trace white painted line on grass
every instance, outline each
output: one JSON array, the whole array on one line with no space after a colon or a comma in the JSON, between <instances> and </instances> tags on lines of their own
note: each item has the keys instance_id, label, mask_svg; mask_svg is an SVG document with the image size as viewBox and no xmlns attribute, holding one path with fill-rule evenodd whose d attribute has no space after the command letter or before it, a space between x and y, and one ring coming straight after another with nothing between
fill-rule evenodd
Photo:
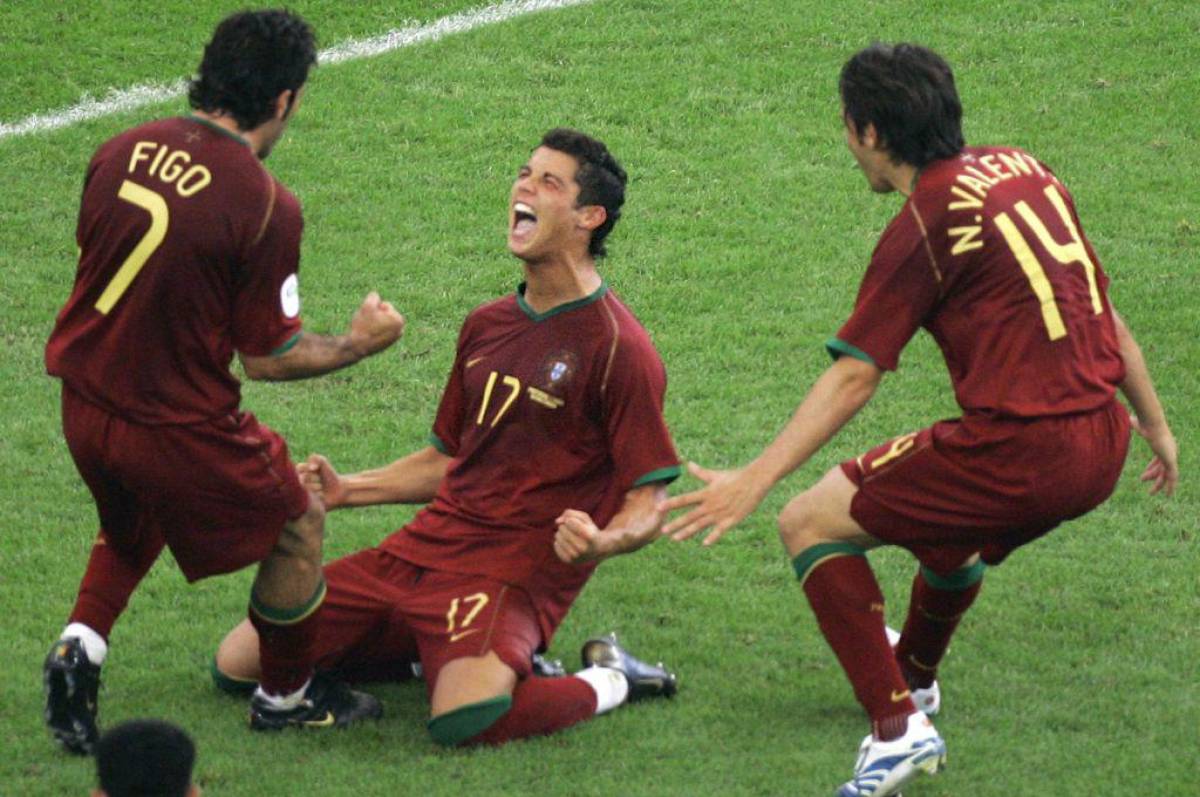
<instances>
[{"instance_id":1,"label":"white painted line on grass","mask_svg":"<svg viewBox=\"0 0 1200 797\"><path fill-rule=\"evenodd\" d=\"M175 98L183 94L186 89L186 81L180 80L171 84L139 85L123 90L110 89L104 99L99 100L86 96L77 104L68 108L41 114L34 114L16 123L0 123L0 139L10 136L16 136L49 131L111 114L134 109Z\"/></svg>"},{"instance_id":2,"label":"white painted line on grass","mask_svg":"<svg viewBox=\"0 0 1200 797\"><path fill-rule=\"evenodd\" d=\"M500 3L451 15L424 26L394 30L382 35L363 40L351 40L324 51L320 54L320 63L329 64L375 56L397 49L440 39L446 36L468 31L478 27L499 23L527 14L585 4L593 0L520 0Z\"/></svg>"},{"instance_id":3,"label":"white painted line on grass","mask_svg":"<svg viewBox=\"0 0 1200 797\"><path fill-rule=\"evenodd\" d=\"M594 0L509 0L450 15L428 24L393 30L381 35L361 40L350 40L319 52L319 63L326 65L376 56L398 49L428 42L532 13L586 4ZM74 106L41 114L34 114L14 123L0 123L0 139L43 132L177 98L186 92L187 81L181 80L167 84L139 85L124 89L110 89L102 100L85 96Z\"/></svg>"}]
</instances>

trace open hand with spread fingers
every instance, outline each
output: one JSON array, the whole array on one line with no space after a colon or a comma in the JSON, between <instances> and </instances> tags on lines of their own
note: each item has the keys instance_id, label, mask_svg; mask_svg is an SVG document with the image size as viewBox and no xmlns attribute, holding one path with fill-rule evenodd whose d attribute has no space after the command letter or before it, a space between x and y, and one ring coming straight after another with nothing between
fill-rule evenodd
<instances>
[{"instance_id":1,"label":"open hand with spread fingers","mask_svg":"<svg viewBox=\"0 0 1200 797\"><path fill-rule=\"evenodd\" d=\"M747 467L730 470L710 470L690 461L687 468L693 476L705 482L706 486L694 491L675 496L660 504L660 510L667 512L693 506L690 511L664 525L662 533L677 541L686 540L710 527L712 531L702 540L705 546L713 545L726 532L754 511L769 491L771 485L762 481Z\"/></svg>"}]
</instances>

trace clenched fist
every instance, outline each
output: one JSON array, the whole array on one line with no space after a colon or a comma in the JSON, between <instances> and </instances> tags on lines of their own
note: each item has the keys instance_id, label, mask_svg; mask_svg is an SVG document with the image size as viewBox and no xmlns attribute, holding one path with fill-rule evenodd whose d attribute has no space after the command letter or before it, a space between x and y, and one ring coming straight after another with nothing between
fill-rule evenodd
<instances>
[{"instance_id":1,"label":"clenched fist","mask_svg":"<svg viewBox=\"0 0 1200 797\"><path fill-rule=\"evenodd\" d=\"M388 302L382 300L377 292L372 291L367 295L351 321L349 335L352 348L361 357L369 356L389 347L401 336L405 323L404 317Z\"/></svg>"}]
</instances>

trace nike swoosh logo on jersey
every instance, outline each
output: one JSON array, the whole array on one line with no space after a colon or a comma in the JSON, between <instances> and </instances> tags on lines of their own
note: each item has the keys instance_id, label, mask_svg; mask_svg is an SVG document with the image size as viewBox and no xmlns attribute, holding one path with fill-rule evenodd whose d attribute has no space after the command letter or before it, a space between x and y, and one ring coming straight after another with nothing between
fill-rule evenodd
<instances>
[{"instance_id":1,"label":"nike swoosh logo on jersey","mask_svg":"<svg viewBox=\"0 0 1200 797\"><path fill-rule=\"evenodd\" d=\"M483 360L487 358L483 356L470 359L466 362L465 366L468 370Z\"/></svg>"},{"instance_id":2,"label":"nike swoosh logo on jersey","mask_svg":"<svg viewBox=\"0 0 1200 797\"><path fill-rule=\"evenodd\" d=\"M911 691L906 689L902 691L898 691L892 690L891 697L892 702L900 702L911 696Z\"/></svg>"}]
</instances>

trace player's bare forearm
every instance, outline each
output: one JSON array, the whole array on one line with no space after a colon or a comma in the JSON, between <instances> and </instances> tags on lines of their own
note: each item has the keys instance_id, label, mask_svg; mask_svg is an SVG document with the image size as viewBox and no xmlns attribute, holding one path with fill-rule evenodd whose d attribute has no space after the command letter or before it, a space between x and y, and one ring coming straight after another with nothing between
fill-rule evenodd
<instances>
[{"instance_id":1,"label":"player's bare forearm","mask_svg":"<svg viewBox=\"0 0 1200 797\"><path fill-rule=\"evenodd\" d=\"M1152 382L1140 348L1122 318L1113 311L1120 352L1125 365L1126 375L1119 388L1135 410L1135 429L1146 439L1154 453L1154 457L1142 473L1141 480L1149 484L1151 494L1162 492L1168 496L1174 493L1179 477L1178 452L1176 441L1170 429L1162 406Z\"/></svg>"},{"instance_id":2,"label":"player's bare forearm","mask_svg":"<svg viewBox=\"0 0 1200 797\"><path fill-rule=\"evenodd\" d=\"M349 335L331 336L303 332L293 346L284 354L259 357L240 354L247 377L259 381L285 381L315 377L354 364L365 356L354 348Z\"/></svg>"},{"instance_id":3,"label":"player's bare forearm","mask_svg":"<svg viewBox=\"0 0 1200 797\"><path fill-rule=\"evenodd\" d=\"M400 503L407 504L421 504L430 502L435 496L451 459L431 445L399 459L384 467L341 476L344 498L338 506L342 507Z\"/></svg>"},{"instance_id":4,"label":"player's bare forearm","mask_svg":"<svg viewBox=\"0 0 1200 797\"><path fill-rule=\"evenodd\" d=\"M1126 375L1119 387L1122 393L1131 404L1139 422L1143 429L1167 428L1166 416L1151 379L1142 351L1124 321L1114 310L1113 314L1121 356L1124 362Z\"/></svg>"},{"instance_id":5,"label":"player's bare forearm","mask_svg":"<svg viewBox=\"0 0 1200 797\"><path fill-rule=\"evenodd\" d=\"M609 524L599 532L604 541L603 550L605 557L630 553L640 549L659 537L659 531L664 515L658 507L667 495L666 485L659 483L637 487L627 493L622 506Z\"/></svg>"},{"instance_id":6,"label":"player's bare forearm","mask_svg":"<svg viewBox=\"0 0 1200 797\"><path fill-rule=\"evenodd\" d=\"M378 293L370 292L352 318L347 335L329 336L303 332L292 348L282 354L263 357L240 355L248 377L255 380L280 381L314 377L345 367L389 347L401 336L406 320L391 304L380 299Z\"/></svg>"},{"instance_id":7,"label":"player's bare forearm","mask_svg":"<svg viewBox=\"0 0 1200 797\"><path fill-rule=\"evenodd\" d=\"M776 438L746 469L771 486L806 462L870 400L882 377L883 371L874 365L845 355L832 364L816 381L785 427Z\"/></svg>"},{"instance_id":8,"label":"player's bare forearm","mask_svg":"<svg viewBox=\"0 0 1200 797\"><path fill-rule=\"evenodd\" d=\"M661 507L665 512L690 507L689 511L665 525L662 531L677 541L685 540L710 527L713 531L703 540L706 546L712 544L756 509L775 483L804 463L865 405L878 386L883 372L874 365L851 357L842 357L819 377L780 434L757 458L743 468L726 471L711 471L690 462L689 471L707 484L703 488L669 498Z\"/></svg>"},{"instance_id":9,"label":"player's bare forearm","mask_svg":"<svg viewBox=\"0 0 1200 797\"><path fill-rule=\"evenodd\" d=\"M557 529L554 541L555 552L562 561L572 564L584 564L635 551L658 538L663 515L659 506L666 497L666 486L658 483L637 487L627 492L623 504L606 528L600 530L587 513L573 509L564 510L557 520Z\"/></svg>"}]
</instances>

